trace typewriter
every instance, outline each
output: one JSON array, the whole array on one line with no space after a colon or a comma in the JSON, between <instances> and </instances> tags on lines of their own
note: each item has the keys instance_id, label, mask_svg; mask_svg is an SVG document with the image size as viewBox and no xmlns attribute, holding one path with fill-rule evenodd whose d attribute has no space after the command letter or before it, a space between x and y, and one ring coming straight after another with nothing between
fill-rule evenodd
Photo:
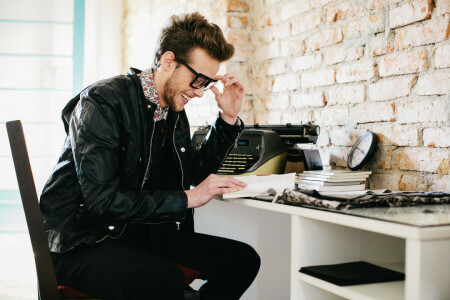
<instances>
[{"instance_id":1,"label":"typewriter","mask_svg":"<svg viewBox=\"0 0 450 300\"><path fill-rule=\"evenodd\" d=\"M261 125L257 124L249 126L245 126L243 131L235 145L225 158L217 174L222 175L250 175L273 174L280 174L284 172L288 150L299 143L316 143L320 131L320 127L311 123L296 125L289 123L285 125ZM199 150L203 141L209 130L209 126L203 126L194 132L192 139L193 146Z\"/></svg>"}]
</instances>

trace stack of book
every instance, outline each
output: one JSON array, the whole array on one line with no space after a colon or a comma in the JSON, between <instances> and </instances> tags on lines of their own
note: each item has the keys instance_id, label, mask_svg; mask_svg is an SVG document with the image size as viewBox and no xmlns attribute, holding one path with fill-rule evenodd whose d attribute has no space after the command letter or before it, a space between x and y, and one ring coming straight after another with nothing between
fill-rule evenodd
<instances>
[{"instance_id":1,"label":"stack of book","mask_svg":"<svg viewBox=\"0 0 450 300\"><path fill-rule=\"evenodd\" d=\"M327 192L333 192L356 191L364 190L366 181L371 172L372 171L357 171L335 170L331 170L325 171L321 170L319 171L305 171L298 175L296 182L299 189L312 190Z\"/></svg>"}]
</instances>

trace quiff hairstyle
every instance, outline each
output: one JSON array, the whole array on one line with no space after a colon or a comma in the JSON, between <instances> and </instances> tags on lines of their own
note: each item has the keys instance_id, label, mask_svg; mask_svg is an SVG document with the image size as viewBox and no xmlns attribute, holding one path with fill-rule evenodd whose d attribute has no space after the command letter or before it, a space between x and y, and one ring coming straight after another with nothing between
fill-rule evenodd
<instances>
[{"instance_id":1,"label":"quiff hairstyle","mask_svg":"<svg viewBox=\"0 0 450 300\"><path fill-rule=\"evenodd\" d=\"M220 62L230 59L234 54L234 46L226 41L222 31L216 24L210 23L200 14L196 12L190 14L186 14L178 16L172 16L168 25L162 29L158 42L153 63L155 68L158 68L160 64L160 59L165 52L171 51L177 56L190 63L189 55L191 50L198 47L204 49L214 58Z\"/></svg>"}]
</instances>

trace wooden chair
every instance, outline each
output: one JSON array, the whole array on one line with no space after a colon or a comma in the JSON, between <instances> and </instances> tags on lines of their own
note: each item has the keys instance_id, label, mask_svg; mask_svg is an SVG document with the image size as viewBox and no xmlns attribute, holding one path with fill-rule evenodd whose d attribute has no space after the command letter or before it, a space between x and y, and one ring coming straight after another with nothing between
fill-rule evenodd
<instances>
[{"instance_id":1,"label":"wooden chair","mask_svg":"<svg viewBox=\"0 0 450 300\"><path fill-rule=\"evenodd\" d=\"M22 125L20 120L12 121L6 123L7 130L14 163L17 178L21 197L35 260L38 284L38 293L39 299L48 300L75 299L94 299L93 297L68 286L58 285L51 257L38 200L25 140ZM188 268L184 266L178 265L178 266L185 276L185 282L187 286L199 275L199 271ZM185 299L198 299L198 295L187 288L185 292Z\"/></svg>"}]
</instances>

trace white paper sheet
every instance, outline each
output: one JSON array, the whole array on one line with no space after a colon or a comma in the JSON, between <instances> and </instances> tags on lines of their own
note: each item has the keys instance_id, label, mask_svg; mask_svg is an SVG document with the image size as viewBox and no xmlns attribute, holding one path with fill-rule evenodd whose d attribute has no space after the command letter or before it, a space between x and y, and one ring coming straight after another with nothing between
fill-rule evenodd
<instances>
[{"instance_id":1,"label":"white paper sheet","mask_svg":"<svg viewBox=\"0 0 450 300\"><path fill-rule=\"evenodd\" d=\"M284 189L291 189L295 188L295 173L290 173L288 174L283 174L279 175L275 174L271 175L260 175L240 176L234 177L237 179L246 183L247 183L247 187L240 191L235 192L231 193L227 193L223 194L223 199L253 197L273 195L282 193Z\"/></svg>"}]
</instances>

